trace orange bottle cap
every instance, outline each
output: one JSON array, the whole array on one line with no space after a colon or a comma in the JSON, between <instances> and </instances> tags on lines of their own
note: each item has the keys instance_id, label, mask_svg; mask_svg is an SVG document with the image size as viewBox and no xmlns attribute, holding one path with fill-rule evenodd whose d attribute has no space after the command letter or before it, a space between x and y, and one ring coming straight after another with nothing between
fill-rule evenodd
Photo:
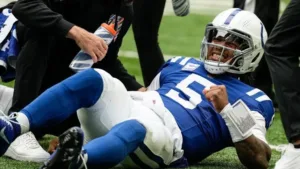
<instances>
[{"instance_id":1,"label":"orange bottle cap","mask_svg":"<svg viewBox=\"0 0 300 169\"><path fill-rule=\"evenodd\" d=\"M114 36L118 35L117 34L116 30L114 28L115 24L111 24L109 25L105 23L102 23L101 26L105 28L106 30L107 28L107 32L108 31Z\"/></svg>"}]
</instances>

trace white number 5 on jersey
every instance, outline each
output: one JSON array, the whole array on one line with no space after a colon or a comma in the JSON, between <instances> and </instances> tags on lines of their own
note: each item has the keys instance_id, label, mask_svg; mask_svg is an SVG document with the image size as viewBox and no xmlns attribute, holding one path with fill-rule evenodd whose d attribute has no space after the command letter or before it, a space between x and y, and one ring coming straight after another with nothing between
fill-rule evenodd
<instances>
[{"instance_id":1,"label":"white number 5 on jersey","mask_svg":"<svg viewBox=\"0 0 300 169\"><path fill-rule=\"evenodd\" d=\"M194 82L196 82L204 86L205 87L209 87L215 84L204 78L200 76L195 74L191 74L186 78L176 85L176 88L183 92L183 93L189 97L189 100L184 99L179 96L179 92L178 92L175 90L171 89L166 95L167 96L180 104L184 107L188 109L192 109L196 108L198 104L200 104L202 100L201 95L190 88L188 86Z\"/></svg>"}]
</instances>

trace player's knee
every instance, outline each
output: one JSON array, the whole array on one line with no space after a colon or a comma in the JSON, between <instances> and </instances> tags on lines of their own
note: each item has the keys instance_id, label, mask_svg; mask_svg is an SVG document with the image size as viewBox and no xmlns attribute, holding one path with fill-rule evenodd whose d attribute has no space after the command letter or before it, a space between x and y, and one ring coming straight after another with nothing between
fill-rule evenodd
<instances>
[{"instance_id":1,"label":"player's knee","mask_svg":"<svg viewBox=\"0 0 300 169\"><path fill-rule=\"evenodd\" d=\"M93 69L89 69L82 72L76 74L65 80L60 84L59 85L69 91L73 97L74 97L80 102L81 102L83 107L89 107L95 104L96 102L100 97L103 91L103 80L99 73L98 73Z\"/></svg>"},{"instance_id":2,"label":"player's knee","mask_svg":"<svg viewBox=\"0 0 300 169\"><path fill-rule=\"evenodd\" d=\"M103 79L103 83L109 84L110 82L111 84L111 80L112 82L114 78L107 72L101 69L96 69L98 68L94 69L93 70L97 73L98 73L101 78Z\"/></svg>"},{"instance_id":3,"label":"player's knee","mask_svg":"<svg viewBox=\"0 0 300 169\"><path fill-rule=\"evenodd\" d=\"M112 133L113 134L119 138L126 144L129 146L129 149L133 149L141 143L143 142L146 135L146 129L141 123L136 120L128 120L126 121L121 123L113 127L111 131Z\"/></svg>"},{"instance_id":4,"label":"player's knee","mask_svg":"<svg viewBox=\"0 0 300 169\"><path fill-rule=\"evenodd\" d=\"M99 75L102 79L104 88L105 88L105 90L109 91L113 91L118 92L116 91L120 92L117 90L121 90L123 92L127 92L125 87L123 83L120 80L113 77L107 72L101 69L94 69Z\"/></svg>"}]
</instances>

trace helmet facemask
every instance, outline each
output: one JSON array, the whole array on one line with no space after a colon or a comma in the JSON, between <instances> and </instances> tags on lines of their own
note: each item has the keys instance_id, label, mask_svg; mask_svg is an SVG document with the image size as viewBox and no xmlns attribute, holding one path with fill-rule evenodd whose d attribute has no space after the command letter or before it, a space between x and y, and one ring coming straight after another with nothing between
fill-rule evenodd
<instances>
[{"instance_id":1,"label":"helmet facemask","mask_svg":"<svg viewBox=\"0 0 300 169\"><path fill-rule=\"evenodd\" d=\"M201 53L200 57L204 64L206 70L212 74L221 74L227 72L232 72L237 73L239 69L243 67L247 55L253 51L253 45L250 36L235 30L229 30L223 27L219 27L208 25L206 28L205 36L202 42Z\"/></svg>"}]
</instances>

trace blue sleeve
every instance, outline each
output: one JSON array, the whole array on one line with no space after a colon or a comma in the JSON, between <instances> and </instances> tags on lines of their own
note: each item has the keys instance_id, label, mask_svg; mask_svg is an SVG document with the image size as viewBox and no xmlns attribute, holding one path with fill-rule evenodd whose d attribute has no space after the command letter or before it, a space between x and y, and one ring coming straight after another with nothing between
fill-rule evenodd
<instances>
[{"instance_id":1,"label":"blue sleeve","mask_svg":"<svg viewBox=\"0 0 300 169\"><path fill-rule=\"evenodd\" d=\"M161 72L164 68L171 66L179 66L176 68L180 68L182 67L190 60L192 59L189 57L178 56L174 57L168 60L160 69Z\"/></svg>"},{"instance_id":2,"label":"blue sleeve","mask_svg":"<svg viewBox=\"0 0 300 169\"><path fill-rule=\"evenodd\" d=\"M266 121L266 128L268 129L271 125L273 121L274 115L275 117L275 113L272 101L271 100L269 101L264 101L259 104L259 105L263 112L263 116L265 117Z\"/></svg>"},{"instance_id":3,"label":"blue sleeve","mask_svg":"<svg viewBox=\"0 0 300 169\"><path fill-rule=\"evenodd\" d=\"M186 64L187 63L191 60L193 60L193 59L189 57L177 56L175 57L174 57L168 60L161 68L159 72L161 72L160 79L161 80L167 75L171 73L175 73L173 72L178 71L182 69Z\"/></svg>"}]
</instances>

